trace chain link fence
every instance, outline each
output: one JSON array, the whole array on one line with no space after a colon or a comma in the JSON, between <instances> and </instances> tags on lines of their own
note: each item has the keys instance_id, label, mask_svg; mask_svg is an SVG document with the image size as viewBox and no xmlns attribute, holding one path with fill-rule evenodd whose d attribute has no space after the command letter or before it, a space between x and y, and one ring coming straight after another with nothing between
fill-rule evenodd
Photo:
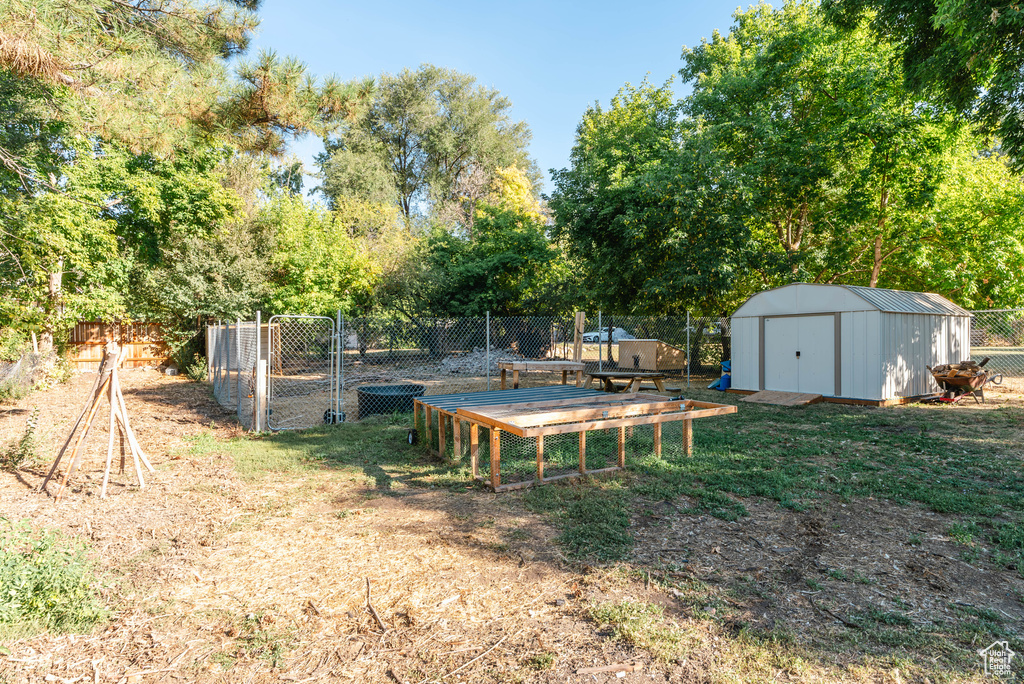
<instances>
[{"instance_id":1,"label":"chain link fence","mask_svg":"<svg viewBox=\"0 0 1024 684\"><path fill-rule=\"evenodd\" d=\"M266 322L223 322L208 327L209 378L219 403L236 409L241 423L251 429L292 429L411 410L416 396L500 390L502 369L516 362L573 360L575 349L575 324L573 316L524 317L422 318L377 317L350 318L339 315L334 318L307 316L276 316ZM621 316L599 313L586 317L581 332L581 359L586 371L645 371L665 374L667 388L705 387L721 375L721 360L731 358L731 337L728 318L686 316ZM973 360L990 357L988 368L1009 378L1024 378L1024 310L974 311L971 343ZM574 372L563 379L562 371L528 369L515 373L519 388L575 382ZM261 377L260 362L268 364Z\"/></svg>"},{"instance_id":2,"label":"chain link fence","mask_svg":"<svg viewBox=\"0 0 1024 684\"><path fill-rule=\"evenodd\" d=\"M42 367L42 358L41 354L27 353L15 361L0 361L0 399L17 399L26 395L30 390L40 374Z\"/></svg>"},{"instance_id":3,"label":"chain link fence","mask_svg":"<svg viewBox=\"0 0 1024 684\"><path fill-rule=\"evenodd\" d=\"M258 359L262 356L266 360L266 353L259 354L260 326L257 322L235 321L209 325L207 329L208 380L212 386L215 398L221 405L235 410L238 419L245 429L258 429L258 391L261 387Z\"/></svg>"},{"instance_id":4,"label":"chain link fence","mask_svg":"<svg viewBox=\"0 0 1024 684\"><path fill-rule=\"evenodd\" d=\"M221 322L208 326L208 378L220 403L237 410L240 422L248 428L291 429L397 412L410 412L416 396L499 390L503 366L526 361L572 361L575 350L574 316L439 318L349 318L338 315L335 320L311 316L276 316L261 325L258 346L255 322ZM601 313L587 318L581 331L581 359L586 371L641 370L663 372L674 387L708 382L720 376L720 361L729 354L728 320L691 317L605 316ZM519 388L576 382L575 374L552 370L530 370L516 373ZM257 346L260 360L268 364L266 388L259 389Z\"/></svg>"},{"instance_id":5,"label":"chain link fence","mask_svg":"<svg viewBox=\"0 0 1024 684\"><path fill-rule=\"evenodd\" d=\"M1024 309L1002 309L1000 310L981 310L973 312L971 332L971 356L973 361L979 362L986 357L991 358L985 367L991 372L1000 373L1009 378L1024 378Z\"/></svg>"}]
</instances>

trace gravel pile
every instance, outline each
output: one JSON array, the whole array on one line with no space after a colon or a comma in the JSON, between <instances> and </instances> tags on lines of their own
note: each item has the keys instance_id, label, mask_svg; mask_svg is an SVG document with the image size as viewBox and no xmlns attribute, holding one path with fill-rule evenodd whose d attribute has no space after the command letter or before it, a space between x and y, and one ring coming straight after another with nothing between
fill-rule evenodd
<instances>
[{"instance_id":1,"label":"gravel pile","mask_svg":"<svg viewBox=\"0 0 1024 684\"><path fill-rule=\"evenodd\" d=\"M487 359L486 348L474 348L472 352L447 357L440 363L440 371L452 375L477 375L486 373L485 366ZM492 373L499 372L498 363L505 361L522 361L526 358L511 349L504 349L498 350L492 349L490 353L490 368Z\"/></svg>"}]
</instances>

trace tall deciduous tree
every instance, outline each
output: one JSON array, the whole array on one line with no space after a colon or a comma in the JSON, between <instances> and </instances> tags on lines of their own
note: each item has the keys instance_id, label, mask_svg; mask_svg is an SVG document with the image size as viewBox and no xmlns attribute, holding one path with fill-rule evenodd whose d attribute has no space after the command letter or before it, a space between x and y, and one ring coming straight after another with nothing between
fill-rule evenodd
<instances>
[{"instance_id":1,"label":"tall deciduous tree","mask_svg":"<svg viewBox=\"0 0 1024 684\"><path fill-rule=\"evenodd\" d=\"M819 282L857 282L874 286L882 283L884 262L902 250L913 249L942 172L943 150L950 137L945 120L931 108L906 93L891 47L874 39L864 28L844 34L826 23L814 2L789 2L777 10L761 4L735 14L735 24L728 36L716 35L684 54L683 78L693 83L693 94L685 101L685 110L749 189L745 221L765 238L765 247L779 256L795 279Z\"/></svg>"},{"instance_id":2,"label":"tall deciduous tree","mask_svg":"<svg viewBox=\"0 0 1024 684\"><path fill-rule=\"evenodd\" d=\"M550 201L555 218L555 234L566 243L567 251L580 266L582 285L593 304L612 312L676 313L689 308L707 309L718 314L749 257L749 232L737 212L730 210L741 190L715 152L708 148L692 126L682 126L669 83L659 89L645 82L638 87L625 86L606 110L596 104L584 114L571 155L572 167L553 172L555 190Z\"/></svg>"},{"instance_id":3,"label":"tall deciduous tree","mask_svg":"<svg viewBox=\"0 0 1024 684\"><path fill-rule=\"evenodd\" d=\"M936 195L935 208L927 217L925 228L921 231L919 249L898 256L889 272L895 286L903 289L937 291L968 308L1017 308L1024 305L1024 181L1012 171L1005 155L978 152L975 138L965 132L949 152L948 171Z\"/></svg>"},{"instance_id":4,"label":"tall deciduous tree","mask_svg":"<svg viewBox=\"0 0 1024 684\"><path fill-rule=\"evenodd\" d=\"M980 123L997 134L1017 171L1024 169L1024 103L1020 96L1024 83L1024 8L1015 3L994 4L955 0L825 0L823 5L829 17L838 25L848 29L857 28L866 17L877 37L899 45L907 87L918 94L935 96L970 120Z\"/></svg>"},{"instance_id":5,"label":"tall deciduous tree","mask_svg":"<svg viewBox=\"0 0 1024 684\"><path fill-rule=\"evenodd\" d=\"M512 166L532 170L526 151L531 136L525 123L510 119L511 102L495 90L479 85L473 76L425 64L418 69L380 76L373 99L356 120L326 141L327 150L319 159L323 180L322 189L331 202L342 196L357 196L377 200L393 198L408 218L434 204L456 201L468 179L477 171L485 173L487 183L496 168Z\"/></svg>"}]
</instances>

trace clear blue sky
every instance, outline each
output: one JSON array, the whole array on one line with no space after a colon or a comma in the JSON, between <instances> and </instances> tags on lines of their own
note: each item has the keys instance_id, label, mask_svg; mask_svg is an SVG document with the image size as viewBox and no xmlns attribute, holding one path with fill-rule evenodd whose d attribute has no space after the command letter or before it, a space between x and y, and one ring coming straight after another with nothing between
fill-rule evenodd
<instances>
[{"instance_id":1,"label":"clear blue sky","mask_svg":"<svg viewBox=\"0 0 1024 684\"><path fill-rule=\"evenodd\" d=\"M658 86L678 72L682 46L696 46L716 28L727 34L736 4L682 0L671 2L567 2L528 0L516 3L420 0L381 0L355 3L324 0L266 0L260 12L262 26L250 54L264 47L303 60L315 75L335 74L344 79L372 76L429 63L474 75L480 83L496 89L513 101L513 118L526 121L534 133L530 153L545 174L545 191L551 191L548 169L567 167L576 127L588 105L596 101L606 104L624 83L639 84L646 76ZM310 165L313 155L323 150L320 140L309 136L293 144L292 151ZM676 92L682 94L685 88L676 82Z\"/></svg>"}]
</instances>

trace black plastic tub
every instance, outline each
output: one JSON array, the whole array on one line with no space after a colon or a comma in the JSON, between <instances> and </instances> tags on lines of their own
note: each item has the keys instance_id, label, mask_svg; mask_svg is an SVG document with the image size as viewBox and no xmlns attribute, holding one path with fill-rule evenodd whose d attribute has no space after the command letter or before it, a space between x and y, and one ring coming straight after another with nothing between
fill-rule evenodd
<instances>
[{"instance_id":1,"label":"black plastic tub","mask_svg":"<svg viewBox=\"0 0 1024 684\"><path fill-rule=\"evenodd\" d=\"M367 416L377 414L390 414L396 412L408 413L413 411L414 398L422 396L425 392L425 387L420 384L407 384L357 387L358 411L359 420Z\"/></svg>"}]
</instances>

